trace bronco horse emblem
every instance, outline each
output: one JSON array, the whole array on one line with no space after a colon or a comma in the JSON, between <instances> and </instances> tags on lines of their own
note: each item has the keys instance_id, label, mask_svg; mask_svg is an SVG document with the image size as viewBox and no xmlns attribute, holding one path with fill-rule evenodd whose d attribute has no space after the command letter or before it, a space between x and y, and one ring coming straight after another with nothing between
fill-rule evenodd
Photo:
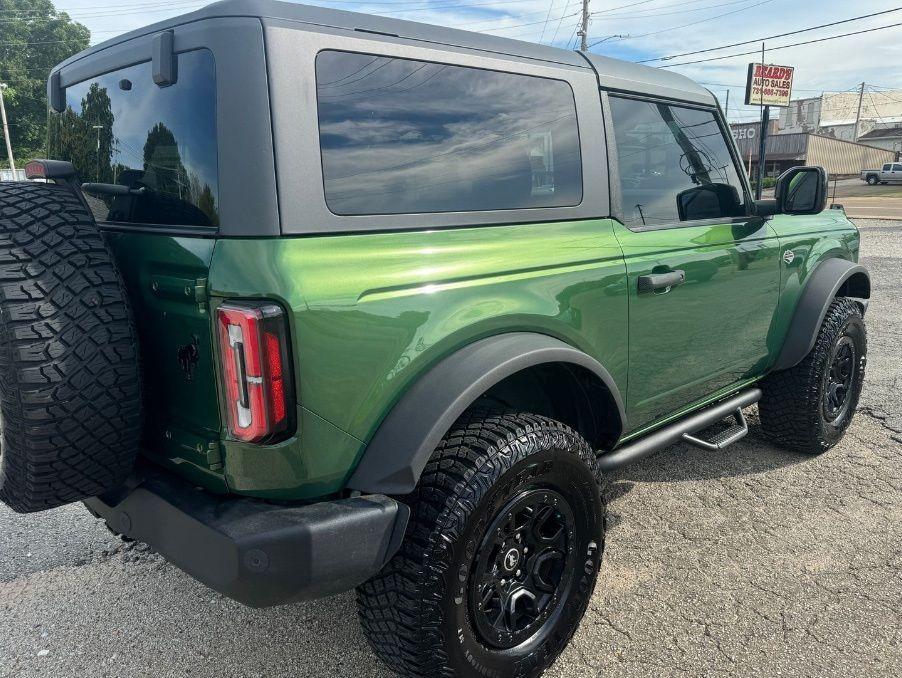
<instances>
[{"instance_id":1,"label":"bronco horse emblem","mask_svg":"<svg viewBox=\"0 0 902 678\"><path fill-rule=\"evenodd\" d=\"M178 348L177 356L180 367L185 374L188 381L192 381L194 371L199 361L198 336L192 335L191 342Z\"/></svg>"}]
</instances>

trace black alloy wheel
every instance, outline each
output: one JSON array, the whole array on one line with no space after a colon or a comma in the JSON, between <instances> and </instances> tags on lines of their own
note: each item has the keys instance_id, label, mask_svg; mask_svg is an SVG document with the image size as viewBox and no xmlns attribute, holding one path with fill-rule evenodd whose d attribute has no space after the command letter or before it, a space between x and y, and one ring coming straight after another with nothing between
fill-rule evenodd
<instances>
[{"instance_id":1,"label":"black alloy wheel","mask_svg":"<svg viewBox=\"0 0 902 678\"><path fill-rule=\"evenodd\" d=\"M851 337L843 335L834 346L831 355L827 375L827 384L824 390L823 407L825 419L829 422L835 422L846 414L854 381L858 367L855 345Z\"/></svg>"},{"instance_id":2,"label":"black alloy wheel","mask_svg":"<svg viewBox=\"0 0 902 678\"><path fill-rule=\"evenodd\" d=\"M569 504L562 495L552 490L533 489L522 492L501 509L488 529L476 554L470 580L469 611L479 638L491 646L503 649L511 648L540 633L551 617L571 579L575 554L573 547L575 520Z\"/></svg>"}]
</instances>

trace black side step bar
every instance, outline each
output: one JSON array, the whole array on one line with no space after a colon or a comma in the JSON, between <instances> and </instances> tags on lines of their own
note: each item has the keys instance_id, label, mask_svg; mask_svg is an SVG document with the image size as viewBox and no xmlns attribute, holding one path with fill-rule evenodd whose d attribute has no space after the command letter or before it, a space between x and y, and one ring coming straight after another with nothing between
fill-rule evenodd
<instances>
[{"instance_id":1,"label":"black side step bar","mask_svg":"<svg viewBox=\"0 0 902 678\"><path fill-rule=\"evenodd\" d=\"M695 444L698 439L691 435L733 414L736 415L745 431L725 444L714 445L710 447L704 446L708 449L720 449L742 437L748 429L744 425L744 418L738 411L759 401L763 392L758 388L751 388L716 404L668 425L620 448L602 455L598 459L598 468L602 471L610 471L655 452L681 440Z\"/></svg>"}]
</instances>

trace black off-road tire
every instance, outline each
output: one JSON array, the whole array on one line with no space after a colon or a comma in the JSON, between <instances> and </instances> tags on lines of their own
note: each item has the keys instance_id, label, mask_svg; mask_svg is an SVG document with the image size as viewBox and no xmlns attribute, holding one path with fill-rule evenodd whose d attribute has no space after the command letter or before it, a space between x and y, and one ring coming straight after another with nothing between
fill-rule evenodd
<instances>
[{"instance_id":1,"label":"black off-road tire","mask_svg":"<svg viewBox=\"0 0 902 678\"><path fill-rule=\"evenodd\" d=\"M866 181L869 185L874 186L881 182L879 181L878 177L877 177L873 175L868 175Z\"/></svg>"},{"instance_id":2,"label":"black off-road tire","mask_svg":"<svg viewBox=\"0 0 902 678\"><path fill-rule=\"evenodd\" d=\"M52 184L0 182L0 420L3 434L0 443L0 499L18 512L40 511L100 494L120 484L134 466L141 430L141 385L136 331L122 283L110 253L91 215L67 188Z\"/></svg>"},{"instance_id":3,"label":"black off-road tire","mask_svg":"<svg viewBox=\"0 0 902 678\"><path fill-rule=\"evenodd\" d=\"M432 678L458 676L528 677L540 675L563 650L583 617L596 581L604 545L605 515L592 448L579 434L557 421L531 414L472 411L460 419L437 448L413 493L401 498L412 511L403 546L382 572L356 589L359 614L367 640L379 658L401 675ZM490 622L497 612L486 612L505 585L496 578L508 576L506 591L516 591L522 580L534 584L550 552L554 570L546 568L542 576L546 584L557 580L554 596L540 592L547 602L543 613L514 635L501 633ZM540 522L514 534L510 527L533 515L553 516L550 531ZM568 526L565 541L552 548L541 545L561 525L569 525L567 515L575 519L572 530ZM498 573L490 586L479 584L490 570ZM502 538L521 551L515 562ZM572 554L572 559L561 561L555 548ZM534 513L527 505L538 501Z\"/></svg>"},{"instance_id":4,"label":"black off-road tire","mask_svg":"<svg viewBox=\"0 0 902 678\"><path fill-rule=\"evenodd\" d=\"M863 384L867 346L866 331L860 307L849 298L837 298L831 304L822 324L814 347L804 360L794 367L769 375L762 383L763 396L758 405L762 427L766 434L782 447L809 454L820 454L839 442L854 416ZM834 411L830 401L831 387L831 369L840 367L837 361L845 350L851 350L849 385L841 407Z\"/></svg>"}]
</instances>

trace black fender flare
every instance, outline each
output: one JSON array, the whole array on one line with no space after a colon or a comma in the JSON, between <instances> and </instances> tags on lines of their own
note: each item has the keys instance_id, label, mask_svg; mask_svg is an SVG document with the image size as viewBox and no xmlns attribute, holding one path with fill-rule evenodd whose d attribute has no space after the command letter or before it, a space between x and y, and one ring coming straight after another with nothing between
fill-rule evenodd
<instances>
[{"instance_id":1,"label":"black fender flare","mask_svg":"<svg viewBox=\"0 0 902 678\"><path fill-rule=\"evenodd\" d=\"M840 294L842 288L854 277L858 283L850 296L866 300L870 295L870 279L868 271L864 266L844 259L832 258L821 262L812 273L801 294L782 348L772 370L783 370L793 367L803 360L813 348L823 320L834 298L845 295ZM863 301L862 308L866 308L866 301Z\"/></svg>"},{"instance_id":2,"label":"black fender flare","mask_svg":"<svg viewBox=\"0 0 902 678\"><path fill-rule=\"evenodd\" d=\"M440 361L414 382L382 422L366 449L347 486L360 492L396 495L409 493L414 489L425 466L439 442L457 419L479 396L504 379L524 369L546 363L567 363L585 368L595 374L610 391L617 408L621 427L626 423L622 397L610 373L594 358L562 341L547 335L525 332L516 332L493 336L473 342Z\"/></svg>"}]
</instances>

